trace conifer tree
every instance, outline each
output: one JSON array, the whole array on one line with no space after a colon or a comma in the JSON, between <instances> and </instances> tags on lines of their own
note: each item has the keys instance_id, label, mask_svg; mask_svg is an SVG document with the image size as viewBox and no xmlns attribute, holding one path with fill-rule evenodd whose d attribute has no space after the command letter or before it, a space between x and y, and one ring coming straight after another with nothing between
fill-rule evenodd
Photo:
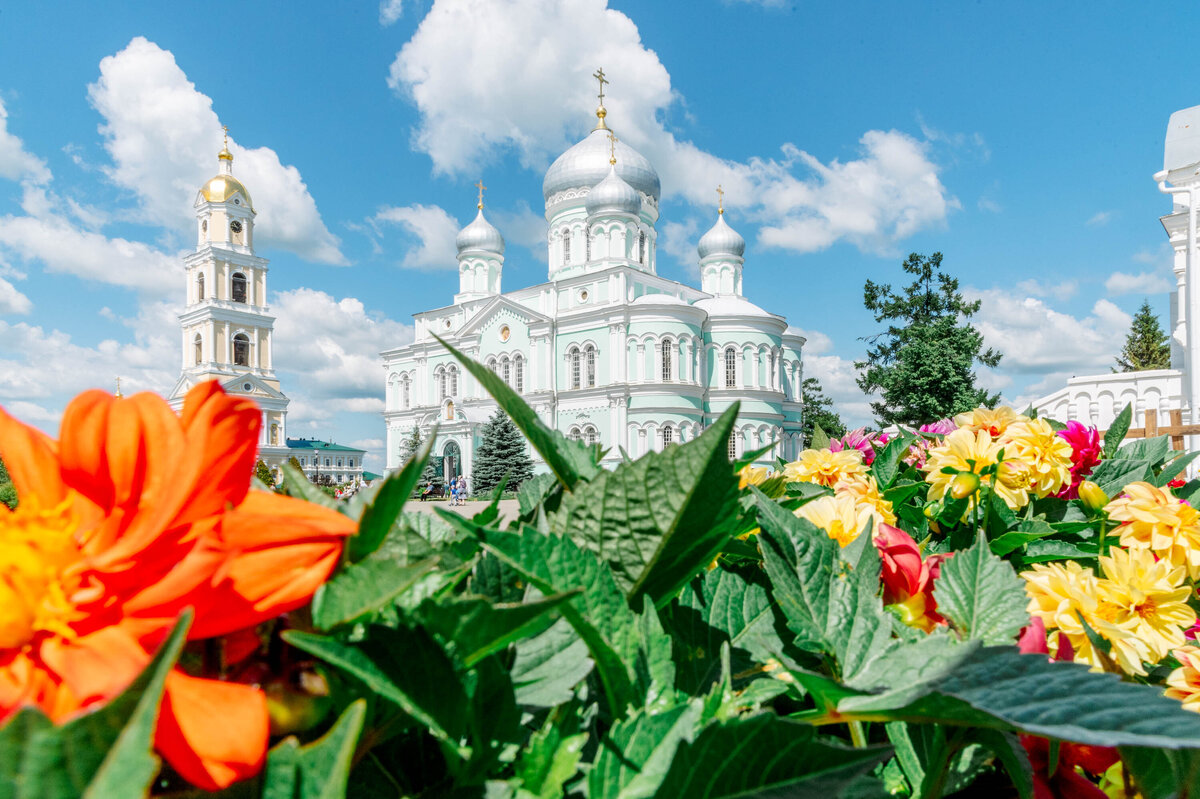
<instances>
[{"instance_id":1,"label":"conifer tree","mask_svg":"<svg viewBox=\"0 0 1200 799\"><path fill-rule=\"evenodd\" d=\"M1147 299L1143 303L1134 317L1121 354L1116 358L1117 368L1113 372L1128 372L1170 368L1170 341L1162 330L1157 316L1153 312Z\"/></svg>"},{"instance_id":2,"label":"conifer tree","mask_svg":"<svg viewBox=\"0 0 1200 799\"><path fill-rule=\"evenodd\" d=\"M262 459L258 459L255 465L255 472L254 476L260 481L270 488L274 488L276 484L275 477L273 472Z\"/></svg>"},{"instance_id":3,"label":"conifer tree","mask_svg":"<svg viewBox=\"0 0 1200 799\"><path fill-rule=\"evenodd\" d=\"M17 505L17 493L5 466L2 460L0 460L0 504L6 505L11 509L15 509Z\"/></svg>"},{"instance_id":4,"label":"conifer tree","mask_svg":"<svg viewBox=\"0 0 1200 799\"><path fill-rule=\"evenodd\" d=\"M805 447L810 446L815 426L819 425L831 438L841 437L846 431L845 425L834 409L832 399L825 395L819 381L814 377L807 377L803 380L802 389L803 408L802 423L802 439Z\"/></svg>"},{"instance_id":5,"label":"conifer tree","mask_svg":"<svg viewBox=\"0 0 1200 799\"><path fill-rule=\"evenodd\" d=\"M472 476L472 487L475 492L481 494L492 491L506 473L509 475L506 490L514 490L532 476L532 461L526 450L525 438L502 409L498 409L483 429L483 440L476 454Z\"/></svg>"},{"instance_id":6,"label":"conifer tree","mask_svg":"<svg viewBox=\"0 0 1200 799\"><path fill-rule=\"evenodd\" d=\"M300 462L295 455L288 457L288 464L298 471L303 473L303 469Z\"/></svg>"},{"instance_id":7,"label":"conifer tree","mask_svg":"<svg viewBox=\"0 0 1200 799\"><path fill-rule=\"evenodd\" d=\"M399 453L399 461L401 465L405 464L411 459L413 455L420 447L423 440L421 434L419 427L414 426L411 432L401 443Z\"/></svg>"}]
</instances>

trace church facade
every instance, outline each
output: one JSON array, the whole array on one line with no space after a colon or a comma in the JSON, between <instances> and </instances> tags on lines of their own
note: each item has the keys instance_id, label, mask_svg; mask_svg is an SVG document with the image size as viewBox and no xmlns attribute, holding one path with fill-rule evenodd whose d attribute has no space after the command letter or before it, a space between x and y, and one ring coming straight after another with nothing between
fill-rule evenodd
<instances>
[{"instance_id":1,"label":"church facade","mask_svg":"<svg viewBox=\"0 0 1200 799\"><path fill-rule=\"evenodd\" d=\"M656 245L661 181L652 164L608 129L602 94L597 123L589 134L554 161L542 181L547 231L548 281L526 288L503 292L504 238L484 215L481 183L477 217L456 236L459 288L450 305L416 314L414 342L382 352L386 391L386 467L399 468L403 441L418 427L424 436L438 426L433 454L441 459L444 476L470 475L483 427L497 407L488 394L434 338L435 334L496 372L550 425L570 437L608 448L605 464L616 465L623 449L631 458L694 438L733 402L742 401L729 457L772 445L762 461L796 457L801 447L802 336L781 316L759 308L743 296L744 240L725 221L720 203L715 224L698 242L699 288L664 278L656 273Z\"/></svg>"}]
</instances>

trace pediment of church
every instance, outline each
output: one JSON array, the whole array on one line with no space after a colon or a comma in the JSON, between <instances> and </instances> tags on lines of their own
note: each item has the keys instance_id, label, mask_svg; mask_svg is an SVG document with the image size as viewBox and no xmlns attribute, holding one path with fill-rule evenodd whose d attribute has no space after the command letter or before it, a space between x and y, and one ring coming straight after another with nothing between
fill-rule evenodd
<instances>
[{"instance_id":1,"label":"pediment of church","mask_svg":"<svg viewBox=\"0 0 1200 799\"><path fill-rule=\"evenodd\" d=\"M459 336L467 336L479 334L491 326L502 323L520 323L527 327L537 323L549 323L549 318L505 297L501 294L485 305L457 331Z\"/></svg>"},{"instance_id":2,"label":"pediment of church","mask_svg":"<svg viewBox=\"0 0 1200 799\"><path fill-rule=\"evenodd\" d=\"M248 395L276 399L287 399L283 393L253 374L244 374L228 378L222 381L221 386L227 393Z\"/></svg>"}]
</instances>

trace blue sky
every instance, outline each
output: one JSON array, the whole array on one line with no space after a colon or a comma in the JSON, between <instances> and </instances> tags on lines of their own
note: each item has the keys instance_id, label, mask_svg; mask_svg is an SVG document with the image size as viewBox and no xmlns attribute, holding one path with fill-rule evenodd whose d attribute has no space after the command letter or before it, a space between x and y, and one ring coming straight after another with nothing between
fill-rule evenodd
<instances>
[{"instance_id":1,"label":"blue sky","mask_svg":"<svg viewBox=\"0 0 1200 799\"><path fill-rule=\"evenodd\" d=\"M1015 403L1050 392L1068 376L1107 371L1144 296L1166 320L1171 258L1157 217L1170 208L1149 177L1160 168L1168 114L1200 102L1190 62L1178 45L1198 29L1193 5L718 2L666 3L526 0L387 0L379 2L212 5L161 3L10 5L0 15L0 404L51 431L70 396L91 386L168 391L181 361L176 314L184 292L179 257L191 244L191 203L200 184L215 171L221 124L230 127L235 174L247 184L259 213L259 252L270 258L276 361L292 403L289 432L367 446L381 463L383 377L376 353L409 340L411 313L447 304L456 290L452 235L473 217L476 179L488 184L488 214L509 240L503 285L510 290L546 279L540 180L551 159L589 130L596 67L607 72L609 121L623 139L653 160L663 181L659 268L668 277L695 283L695 242L713 221L716 183L725 185L729 221L749 240L744 282L747 297L810 333L805 362L853 423L870 418L851 367L877 326L861 306L864 280L900 283L904 255L939 250L969 295L984 301L977 324L1005 359L983 379Z\"/></svg>"}]
</instances>

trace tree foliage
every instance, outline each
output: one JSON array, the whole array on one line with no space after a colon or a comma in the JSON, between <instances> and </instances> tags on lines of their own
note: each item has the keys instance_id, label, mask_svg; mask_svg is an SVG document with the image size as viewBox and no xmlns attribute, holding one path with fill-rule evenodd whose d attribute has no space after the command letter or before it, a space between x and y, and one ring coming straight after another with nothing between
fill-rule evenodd
<instances>
[{"instance_id":1,"label":"tree foliage","mask_svg":"<svg viewBox=\"0 0 1200 799\"><path fill-rule=\"evenodd\" d=\"M1114 372L1128 372L1158 369L1170 368L1170 340L1162 330L1157 316L1153 313L1148 300L1144 300L1133 320L1122 351L1116 359L1117 367Z\"/></svg>"},{"instance_id":2,"label":"tree foliage","mask_svg":"<svg viewBox=\"0 0 1200 799\"><path fill-rule=\"evenodd\" d=\"M814 430L817 425L831 437L839 437L846 432L845 425L833 406L832 399L823 393L823 388L816 377L805 377L802 386L803 411L802 422L802 434L804 446L809 446Z\"/></svg>"},{"instance_id":3,"label":"tree foliage","mask_svg":"<svg viewBox=\"0 0 1200 799\"><path fill-rule=\"evenodd\" d=\"M266 463L262 459L258 459L255 465L255 477L267 486L273 489L276 485L276 481L274 473Z\"/></svg>"},{"instance_id":4,"label":"tree foliage","mask_svg":"<svg viewBox=\"0 0 1200 799\"><path fill-rule=\"evenodd\" d=\"M11 509L15 508L17 504L17 496L15 488L4 464L3 460L0 460L0 503L6 505Z\"/></svg>"},{"instance_id":5,"label":"tree foliage","mask_svg":"<svg viewBox=\"0 0 1200 799\"><path fill-rule=\"evenodd\" d=\"M482 430L482 442L476 453L472 476L472 486L477 493L485 493L493 489L508 472L507 489L515 490L532 476L532 461L528 453L525 439L509 417L502 409L498 409Z\"/></svg>"},{"instance_id":6,"label":"tree foliage","mask_svg":"<svg viewBox=\"0 0 1200 799\"><path fill-rule=\"evenodd\" d=\"M890 284L877 284L868 279L864 287L864 306L874 314L876 322L888 322L887 329L865 339L870 345L866 360L854 363L860 374L856 382L865 393L879 395L882 399L871 404L881 426L900 424L917 426L983 405L993 406L1000 397L976 386L975 362L994 368L1003 355L990 348L984 350L982 334L967 321L980 309L980 301L968 302L960 292L958 280L942 270L942 253L926 257L913 252L901 267L916 280L897 293Z\"/></svg>"}]
</instances>

